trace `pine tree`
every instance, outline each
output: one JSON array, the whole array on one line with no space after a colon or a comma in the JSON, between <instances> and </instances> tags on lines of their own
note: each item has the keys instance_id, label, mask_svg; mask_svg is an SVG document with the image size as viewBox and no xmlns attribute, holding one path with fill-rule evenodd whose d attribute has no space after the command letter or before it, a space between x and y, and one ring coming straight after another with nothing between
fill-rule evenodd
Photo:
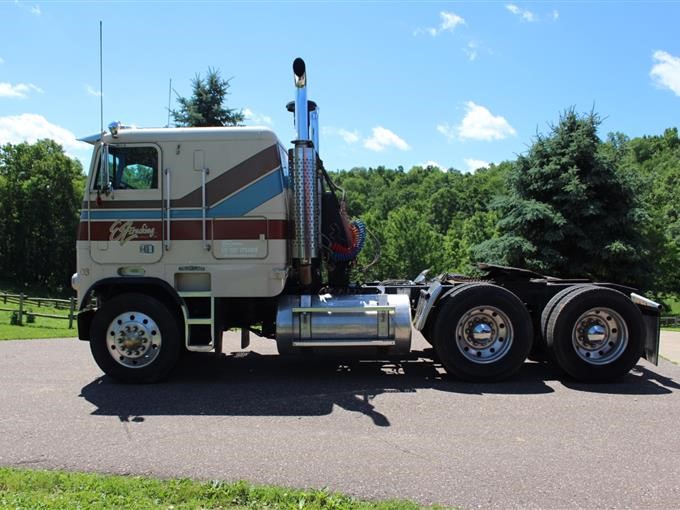
<instances>
[{"instance_id":1,"label":"pine tree","mask_svg":"<svg viewBox=\"0 0 680 510\"><path fill-rule=\"evenodd\" d=\"M230 85L230 80L222 79L218 70L209 68L205 80L198 73L192 81L193 92L189 99L178 95L177 100L180 106L178 110L171 110L176 126L189 127L234 126L244 121L244 115L241 110L231 109L224 106Z\"/></svg>"},{"instance_id":2,"label":"pine tree","mask_svg":"<svg viewBox=\"0 0 680 510\"><path fill-rule=\"evenodd\" d=\"M477 260L524 267L555 276L583 276L644 286L652 269L646 255L643 227L649 218L643 208L630 175L619 170L617 161L609 151L602 150L603 144L596 133L601 121L597 114L580 115L568 109L547 136L539 135L525 156L520 156L508 175L509 195L497 201L496 206L500 216L498 227L502 236L478 244L473 251Z\"/></svg>"}]
</instances>

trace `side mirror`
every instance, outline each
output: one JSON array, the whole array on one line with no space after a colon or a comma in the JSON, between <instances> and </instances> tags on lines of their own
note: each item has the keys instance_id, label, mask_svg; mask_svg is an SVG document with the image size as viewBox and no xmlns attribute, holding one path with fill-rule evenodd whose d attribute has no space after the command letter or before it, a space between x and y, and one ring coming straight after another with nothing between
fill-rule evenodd
<instances>
[{"instance_id":1,"label":"side mirror","mask_svg":"<svg viewBox=\"0 0 680 510\"><path fill-rule=\"evenodd\" d=\"M110 192L111 188L111 182L109 170L109 148L108 144L102 144L100 163L100 167L98 189L106 193Z\"/></svg>"}]
</instances>

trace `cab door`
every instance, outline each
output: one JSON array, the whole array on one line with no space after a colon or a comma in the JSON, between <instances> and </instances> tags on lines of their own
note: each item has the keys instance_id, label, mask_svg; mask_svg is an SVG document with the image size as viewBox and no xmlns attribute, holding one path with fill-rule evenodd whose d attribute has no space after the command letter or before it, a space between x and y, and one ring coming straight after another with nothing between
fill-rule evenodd
<instances>
[{"instance_id":1,"label":"cab door","mask_svg":"<svg viewBox=\"0 0 680 510\"><path fill-rule=\"evenodd\" d=\"M88 208L89 235L91 256L97 263L128 264L147 264L159 261L163 254L163 230L162 217L163 209L161 151L156 144L118 144L107 146L103 158L99 153L97 168L90 185ZM105 160L108 167L108 173L102 168Z\"/></svg>"}]
</instances>

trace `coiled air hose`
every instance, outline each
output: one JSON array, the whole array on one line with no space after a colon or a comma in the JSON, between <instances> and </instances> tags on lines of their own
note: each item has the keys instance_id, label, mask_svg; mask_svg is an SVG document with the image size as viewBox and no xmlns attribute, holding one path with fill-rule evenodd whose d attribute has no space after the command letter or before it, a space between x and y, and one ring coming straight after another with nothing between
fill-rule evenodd
<instances>
[{"instance_id":1,"label":"coiled air hose","mask_svg":"<svg viewBox=\"0 0 680 510\"><path fill-rule=\"evenodd\" d=\"M332 260L336 262L349 262L357 258L364 245L366 238L366 226L361 220L357 219L350 222L351 236L351 246L347 247L335 242L331 243L330 248L330 255Z\"/></svg>"}]
</instances>

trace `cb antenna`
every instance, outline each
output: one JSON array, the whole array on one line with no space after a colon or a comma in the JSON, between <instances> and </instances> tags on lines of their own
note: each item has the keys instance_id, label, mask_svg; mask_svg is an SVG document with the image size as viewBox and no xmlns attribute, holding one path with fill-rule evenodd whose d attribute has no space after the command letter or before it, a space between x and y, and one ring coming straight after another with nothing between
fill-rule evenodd
<instances>
[{"instance_id":1,"label":"cb antenna","mask_svg":"<svg viewBox=\"0 0 680 510\"><path fill-rule=\"evenodd\" d=\"M172 78L170 78L169 81L168 103L168 108L167 106L168 114L166 127L168 128L170 127L170 123L171 109L170 110L171 104L172 83Z\"/></svg>"},{"instance_id":2,"label":"cb antenna","mask_svg":"<svg viewBox=\"0 0 680 510\"><path fill-rule=\"evenodd\" d=\"M103 33L102 22L100 19L99 26L99 44L100 84L100 132L103 137L104 129L104 117L103 94Z\"/></svg>"}]
</instances>

